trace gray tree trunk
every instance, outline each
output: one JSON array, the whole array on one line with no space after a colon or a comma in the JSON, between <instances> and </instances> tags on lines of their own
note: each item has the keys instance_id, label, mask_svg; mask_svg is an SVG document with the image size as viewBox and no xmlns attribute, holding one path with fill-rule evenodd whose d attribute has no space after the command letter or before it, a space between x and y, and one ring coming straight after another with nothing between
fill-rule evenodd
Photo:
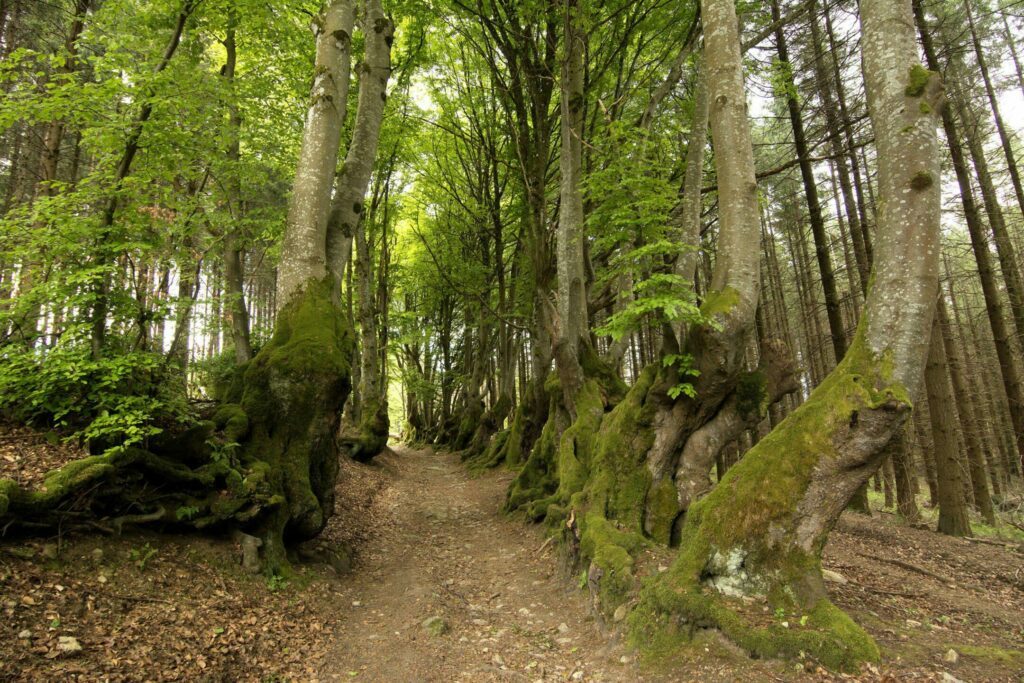
<instances>
[{"instance_id":1,"label":"gray tree trunk","mask_svg":"<svg viewBox=\"0 0 1024 683\"><path fill-rule=\"evenodd\" d=\"M350 259L354 232L364 209L365 195L376 160L380 130L384 116L387 84L391 73L390 51L394 33L394 25L385 15L379 0L367 0L363 22L365 41L365 60L357 67L359 78L359 98L353 135L344 164L337 178L327 231L327 257L330 271L339 283Z\"/></svg>"},{"instance_id":2,"label":"gray tree trunk","mask_svg":"<svg viewBox=\"0 0 1024 683\"><path fill-rule=\"evenodd\" d=\"M279 310L311 280L319 280L327 276L327 221L331 198L331 189L337 162L347 103L351 63L350 54L354 16L350 0L332 0L323 14L314 21L316 52L313 83L286 226L278 272L276 304Z\"/></svg>"}]
</instances>

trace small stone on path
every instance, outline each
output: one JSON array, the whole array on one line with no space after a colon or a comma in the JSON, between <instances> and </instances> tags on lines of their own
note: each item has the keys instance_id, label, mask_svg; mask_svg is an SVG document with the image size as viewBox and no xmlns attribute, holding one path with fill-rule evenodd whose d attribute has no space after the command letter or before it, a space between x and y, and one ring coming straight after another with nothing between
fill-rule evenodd
<instances>
[{"instance_id":1,"label":"small stone on path","mask_svg":"<svg viewBox=\"0 0 1024 683\"><path fill-rule=\"evenodd\" d=\"M443 635L448 632L449 627L446 621L441 616L432 616L423 621L422 624L423 629L431 635L436 637Z\"/></svg>"}]
</instances>

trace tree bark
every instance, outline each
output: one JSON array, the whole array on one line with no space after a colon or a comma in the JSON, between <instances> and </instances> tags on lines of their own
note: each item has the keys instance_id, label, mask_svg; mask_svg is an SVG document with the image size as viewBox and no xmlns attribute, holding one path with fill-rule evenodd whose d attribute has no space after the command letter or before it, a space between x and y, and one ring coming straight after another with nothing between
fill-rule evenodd
<instances>
[{"instance_id":1,"label":"tree bark","mask_svg":"<svg viewBox=\"0 0 1024 683\"><path fill-rule=\"evenodd\" d=\"M582 142L585 100L584 91L584 55L586 38L581 29L581 10L578 0L564 0L564 54L561 67L561 97L560 208L556 242L556 259L558 286L555 356L566 408L575 419L575 396L582 384L584 374L579 361L580 345L589 343L586 284L584 269L584 220L582 190Z\"/></svg>"},{"instance_id":2,"label":"tree bark","mask_svg":"<svg viewBox=\"0 0 1024 683\"><path fill-rule=\"evenodd\" d=\"M938 503L940 512L938 526L938 532L956 536L969 536L971 532L964 495L956 436L954 430L956 415L953 409L953 396L950 391L940 322L937 315L932 328L931 343L925 372L934 456L936 461Z\"/></svg>"},{"instance_id":3,"label":"tree bark","mask_svg":"<svg viewBox=\"0 0 1024 683\"><path fill-rule=\"evenodd\" d=\"M323 278L328 272L327 252L328 214L331 198L331 187L336 166L347 104L351 62L350 53L354 18L350 0L332 0L323 14L313 23L316 42L313 85L305 123L297 170L290 203L277 280L277 307L283 308L304 283ZM340 284L340 274L332 273Z\"/></svg>"},{"instance_id":4,"label":"tree bark","mask_svg":"<svg viewBox=\"0 0 1024 683\"><path fill-rule=\"evenodd\" d=\"M384 13L379 0L366 0L363 27L366 42L364 62L358 66L359 78L359 98L353 135L343 167L337 178L327 231L327 257L330 271L339 282L351 256L352 239L357 225L365 208L364 203L369 181L374 168L386 101L386 87L391 74L391 47L394 35L394 25Z\"/></svg>"},{"instance_id":5,"label":"tree bark","mask_svg":"<svg viewBox=\"0 0 1024 683\"><path fill-rule=\"evenodd\" d=\"M226 60L222 73L230 91L229 118L229 142L226 156L229 168L226 184L228 189L228 204L232 211L233 224L224 236L224 285L233 346L236 364L249 362L253 356L250 336L250 325L244 290L244 273L243 250L239 224L243 211L241 184L240 152L241 116L235 97L234 87L237 62L236 27L237 15L231 11L225 39Z\"/></svg>"}]
</instances>

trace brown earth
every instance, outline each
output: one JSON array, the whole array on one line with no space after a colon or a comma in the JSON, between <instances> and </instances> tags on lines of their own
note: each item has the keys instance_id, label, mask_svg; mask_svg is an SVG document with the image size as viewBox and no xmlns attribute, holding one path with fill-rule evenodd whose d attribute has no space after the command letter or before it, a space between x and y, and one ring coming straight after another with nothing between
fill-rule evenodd
<instances>
[{"instance_id":1,"label":"brown earth","mask_svg":"<svg viewBox=\"0 0 1024 683\"><path fill-rule=\"evenodd\" d=\"M296 577L267 580L240 572L237 548L227 539L135 532L119 537L76 535L46 540L0 540L0 680L23 681L574 681L741 681L850 679L807 663L755 661L707 633L672 661L641 665L612 625L594 618L588 598L540 530L499 513L510 475L503 471L472 479L453 456L399 447L370 466L345 463L338 493L340 510L318 545L350 551L354 571L340 574L325 564L296 565ZM829 584L835 599L876 637L886 657L882 667L865 669L856 680L983 681L1024 681L1024 555L1011 547L964 541L899 525L893 515L845 516L826 551L825 565L848 582ZM57 648L61 636L75 638L83 651L71 654ZM423 623L432 618L442 633L432 633ZM944 660L950 648L956 651L956 664ZM646 559L653 572L664 559Z\"/></svg>"}]
</instances>

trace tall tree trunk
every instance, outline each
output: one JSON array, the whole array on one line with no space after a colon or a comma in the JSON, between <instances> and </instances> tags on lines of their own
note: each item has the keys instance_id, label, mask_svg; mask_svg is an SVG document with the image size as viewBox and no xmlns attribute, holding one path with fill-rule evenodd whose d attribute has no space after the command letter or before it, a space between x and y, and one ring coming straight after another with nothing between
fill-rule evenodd
<instances>
[{"instance_id":1,"label":"tall tree trunk","mask_svg":"<svg viewBox=\"0 0 1024 683\"><path fill-rule=\"evenodd\" d=\"M685 251L677 257L674 271L688 283L694 283L698 262L701 231L702 198L701 191L704 175L704 166L708 137L709 113L709 97L705 71L702 67L698 73L694 96L694 107L690 133L687 144L682 195L672 218L678 229L679 240ZM680 324L675 331L679 347L684 343L685 325Z\"/></svg>"},{"instance_id":2,"label":"tall tree trunk","mask_svg":"<svg viewBox=\"0 0 1024 683\"><path fill-rule=\"evenodd\" d=\"M328 238L328 216L333 182L347 105L351 63L350 55L354 17L351 0L332 0L320 20L314 23L316 38L316 52L313 83L287 221L277 282L277 307L283 308L304 283L324 278L328 273L326 246ZM331 274L339 284L341 274L332 270Z\"/></svg>"},{"instance_id":3,"label":"tall tree trunk","mask_svg":"<svg viewBox=\"0 0 1024 683\"><path fill-rule=\"evenodd\" d=\"M1002 22L1004 39L1010 51L1011 56L1015 69L1017 84L1024 95L1024 70L1017 49L1016 41L1013 30L1011 29L1007 13L1004 7L1000 12Z\"/></svg>"},{"instance_id":4,"label":"tall tree trunk","mask_svg":"<svg viewBox=\"0 0 1024 683\"><path fill-rule=\"evenodd\" d=\"M848 109L844 81L839 62L839 47L834 34L831 18L831 7L826 4L824 13L826 33L828 37L829 52L831 56L830 62L832 67L832 82L835 88L844 138L846 151L849 157L851 171L860 219L861 237L864 247L867 268L870 273L873 263L873 249L869 227L870 222L869 213L873 212L874 203L872 198L870 211L864 188L865 183L862 179L862 167L865 173L869 172L866 164L862 165L857 153L854 131L854 124Z\"/></svg>"},{"instance_id":5,"label":"tall tree trunk","mask_svg":"<svg viewBox=\"0 0 1024 683\"><path fill-rule=\"evenodd\" d=\"M821 35L819 24L817 1L811 0L809 10L810 15L811 45L814 55L813 59L815 80L822 100L827 128L830 132L831 146L851 239L856 263L861 297L866 296L870 269L863 233L865 228L862 224L850 174L847 155L838 132L845 129L833 94L834 80L825 63L826 56L825 43Z\"/></svg>"},{"instance_id":6,"label":"tall tree trunk","mask_svg":"<svg viewBox=\"0 0 1024 683\"><path fill-rule=\"evenodd\" d=\"M1007 168L1020 210L1024 215L1024 188L1017 165L1010 135L1003 120L1000 110L997 95L994 88L987 61L977 30L971 0L963 0L973 47L988 99L991 111L1007 163Z\"/></svg>"},{"instance_id":7,"label":"tall tree trunk","mask_svg":"<svg viewBox=\"0 0 1024 683\"><path fill-rule=\"evenodd\" d=\"M387 84L391 74L391 59L390 52L394 34L394 25L384 13L379 0L366 0L363 30L366 40L366 51L363 63L358 66L359 78L359 98L353 135L343 167L337 178L327 231L327 251L330 270L338 281L351 257L352 238L363 211L366 191L376 161L380 130L384 116Z\"/></svg>"},{"instance_id":8,"label":"tall tree trunk","mask_svg":"<svg viewBox=\"0 0 1024 683\"><path fill-rule=\"evenodd\" d=\"M560 208L556 245L556 257L558 285L555 355L566 409L575 417L575 395L582 386L583 372L579 358L581 344L589 344L586 283L584 268L584 220L582 190L582 144L585 99L584 92L584 54L586 47L586 37L581 28L583 21L578 0L564 0L564 54L561 67L561 97Z\"/></svg>"},{"instance_id":9,"label":"tall tree trunk","mask_svg":"<svg viewBox=\"0 0 1024 683\"><path fill-rule=\"evenodd\" d=\"M974 505L988 524L995 525L995 518L989 490L984 457L978 432L979 422L974 410L974 399L968 388L964 371L964 364L953 336L952 326L946 308L944 296L939 296L936 315L943 342L944 354L948 368L953 391L951 398L955 403L965 441Z\"/></svg>"},{"instance_id":10,"label":"tall tree trunk","mask_svg":"<svg viewBox=\"0 0 1024 683\"><path fill-rule=\"evenodd\" d=\"M243 206L241 187L240 142L242 119L235 97L235 77L237 62L236 28L237 14L231 10L225 40L226 60L222 73L230 91L229 118L229 142L227 150L227 161L230 167L226 181L228 192L228 201L233 220L224 237L224 288L235 360L238 365L252 360L249 316L244 293L244 269L240 222L242 218Z\"/></svg>"},{"instance_id":11,"label":"tall tree trunk","mask_svg":"<svg viewBox=\"0 0 1024 683\"><path fill-rule=\"evenodd\" d=\"M779 0L771 0L772 17L778 26L775 37L779 59L784 65L786 101L804 188L817 261L824 293L826 311L836 363L844 357L847 345L838 292L831 256L829 239L826 230L808 145L797 96L795 83L779 7Z\"/></svg>"},{"instance_id":12,"label":"tall tree trunk","mask_svg":"<svg viewBox=\"0 0 1024 683\"><path fill-rule=\"evenodd\" d=\"M940 511L938 529L941 533L957 536L969 536L971 532L964 495L957 444L954 428L956 416L953 406L953 396L950 390L940 322L937 315L932 328L931 342L925 374L933 445L936 462L938 503Z\"/></svg>"}]
</instances>

